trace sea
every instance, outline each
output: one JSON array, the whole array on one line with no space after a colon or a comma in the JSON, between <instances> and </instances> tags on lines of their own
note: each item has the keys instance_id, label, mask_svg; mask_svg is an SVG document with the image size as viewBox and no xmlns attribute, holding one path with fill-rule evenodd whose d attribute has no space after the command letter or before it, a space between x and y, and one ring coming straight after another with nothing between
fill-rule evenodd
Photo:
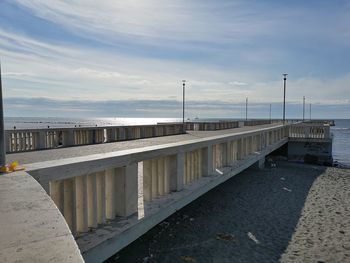
<instances>
[{"instance_id":1,"label":"sea","mask_svg":"<svg viewBox=\"0 0 350 263\"><path fill-rule=\"evenodd\" d=\"M131 125L154 124L161 122L179 122L183 119L175 118L65 118L49 117L45 118L39 117L5 117L5 129L12 129L15 127L19 129L48 128L46 127L55 128L83 127L102 126L112 126ZM335 126L331 127L331 132L333 135L333 156L334 162L337 166L350 168L350 119L335 119ZM199 121L205 120L206 121L217 121L220 119L210 118L203 119L195 119Z\"/></svg>"}]
</instances>

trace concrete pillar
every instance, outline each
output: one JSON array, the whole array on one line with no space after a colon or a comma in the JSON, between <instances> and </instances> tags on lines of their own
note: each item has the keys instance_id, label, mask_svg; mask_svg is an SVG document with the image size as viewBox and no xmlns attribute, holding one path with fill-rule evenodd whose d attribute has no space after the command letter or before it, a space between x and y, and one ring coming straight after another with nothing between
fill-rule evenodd
<instances>
[{"instance_id":1,"label":"concrete pillar","mask_svg":"<svg viewBox=\"0 0 350 263\"><path fill-rule=\"evenodd\" d=\"M184 176L183 181L184 185L187 185L190 181L190 172L191 174L190 162L189 157L190 159L190 155L187 151L185 154L184 165Z\"/></svg>"},{"instance_id":2,"label":"concrete pillar","mask_svg":"<svg viewBox=\"0 0 350 263\"><path fill-rule=\"evenodd\" d=\"M38 141L37 139L38 146L37 144L37 149L46 149L46 140L47 134L46 136L46 131L39 131L38 136Z\"/></svg>"},{"instance_id":3,"label":"concrete pillar","mask_svg":"<svg viewBox=\"0 0 350 263\"><path fill-rule=\"evenodd\" d=\"M152 199L152 160L147 160L143 161L143 188L144 200L147 201L151 201Z\"/></svg>"},{"instance_id":4,"label":"concrete pillar","mask_svg":"<svg viewBox=\"0 0 350 263\"><path fill-rule=\"evenodd\" d=\"M97 188L96 186L97 193L96 191L97 197L97 220L98 224L102 224L106 222L106 194L105 177L105 173L103 170L102 172L98 172L96 175L96 182Z\"/></svg>"},{"instance_id":5,"label":"concrete pillar","mask_svg":"<svg viewBox=\"0 0 350 263\"><path fill-rule=\"evenodd\" d=\"M266 157L262 158L255 163L254 162L253 167L259 169L263 169L265 166L265 158Z\"/></svg>"},{"instance_id":6,"label":"concrete pillar","mask_svg":"<svg viewBox=\"0 0 350 263\"><path fill-rule=\"evenodd\" d=\"M238 139L236 142L236 154L237 160L241 160L242 158L242 139Z\"/></svg>"},{"instance_id":7,"label":"concrete pillar","mask_svg":"<svg viewBox=\"0 0 350 263\"><path fill-rule=\"evenodd\" d=\"M203 171L202 168L203 163L202 162L202 149L198 149L200 150L197 150L198 160L198 178L201 178L203 176L202 171Z\"/></svg>"},{"instance_id":8,"label":"concrete pillar","mask_svg":"<svg viewBox=\"0 0 350 263\"><path fill-rule=\"evenodd\" d=\"M75 215L76 221L76 230L81 233L83 232L87 232L88 230L88 219L87 198L87 181L86 176L78 176L74 178L75 189L75 197L74 201L75 205L76 217Z\"/></svg>"},{"instance_id":9,"label":"concrete pillar","mask_svg":"<svg viewBox=\"0 0 350 263\"><path fill-rule=\"evenodd\" d=\"M165 157L164 158L164 194L168 194L170 191L170 158L171 157L167 156Z\"/></svg>"},{"instance_id":10,"label":"concrete pillar","mask_svg":"<svg viewBox=\"0 0 350 263\"><path fill-rule=\"evenodd\" d=\"M116 207L116 211L117 215L126 217L131 215L137 212L138 208L138 163L134 163L121 168L117 168L116 177L116 200L117 202Z\"/></svg>"},{"instance_id":11,"label":"concrete pillar","mask_svg":"<svg viewBox=\"0 0 350 263\"><path fill-rule=\"evenodd\" d=\"M330 137L330 126L328 125L329 126L324 126L324 137L325 139L329 139Z\"/></svg>"},{"instance_id":12,"label":"concrete pillar","mask_svg":"<svg viewBox=\"0 0 350 263\"><path fill-rule=\"evenodd\" d=\"M247 137L245 139L245 156L249 155L250 153L250 139L251 138Z\"/></svg>"},{"instance_id":13,"label":"concrete pillar","mask_svg":"<svg viewBox=\"0 0 350 263\"><path fill-rule=\"evenodd\" d=\"M141 127L140 130L140 138L145 138L146 137L145 134L145 130L146 128L145 127Z\"/></svg>"},{"instance_id":14,"label":"concrete pillar","mask_svg":"<svg viewBox=\"0 0 350 263\"><path fill-rule=\"evenodd\" d=\"M64 187L64 201L63 214L67 223L73 234L74 236L76 232L76 226L75 209L74 205L73 188L73 178L71 178L63 181Z\"/></svg>"},{"instance_id":15,"label":"concrete pillar","mask_svg":"<svg viewBox=\"0 0 350 263\"><path fill-rule=\"evenodd\" d=\"M114 219L116 215L116 169L112 168L114 169L109 169L105 171L105 175L106 194L106 218L109 219Z\"/></svg>"},{"instance_id":16,"label":"concrete pillar","mask_svg":"<svg viewBox=\"0 0 350 263\"><path fill-rule=\"evenodd\" d=\"M183 189L184 176L185 170L185 153L178 153L178 154L170 156L170 183L170 190L173 191L179 191Z\"/></svg>"},{"instance_id":17,"label":"concrete pillar","mask_svg":"<svg viewBox=\"0 0 350 263\"><path fill-rule=\"evenodd\" d=\"M50 196L51 198L54 202L57 207L61 212L63 215L64 209L64 193L63 180L58 180L60 181L51 181L50 184Z\"/></svg>"},{"instance_id":18,"label":"concrete pillar","mask_svg":"<svg viewBox=\"0 0 350 263\"><path fill-rule=\"evenodd\" d=\"M224 167L228 165L228 150L227 143L223 143L220 145L221 155L221 167Z\"/></svg>"},{"instance_id":19,"label":"concrete pillar","mask_svg":"<svg viewBox=\"0 0 350 263\"><path fill-rule=\"evenodd\" d=\"M162 196L163 194L164 196L164 158L158 158L157 161L157 167L158 185L158 195Z\"/></svg>"},{"instance_id":20,"label":"concrete pillar","mask_svg":"<svg viewBox=\"0 0 350 263\"><path fill-rule=\"evenodd\" d=\"M63 145L66 146L71 146L75 145L74 138L74 132L72 128L71 130L62 131L64 132L62 133L63 139Z\"/></svg>"},{"instance_id":21,"label":"concrete pillar","mask_svg":"<svg viewBox=\"0 0 350 263\"><path fill-rule=\"evenodd\" d=\"M88 215L88 226L94 228L98 227L97 226L97 193L96 174L95 173L87 175L87 191Z\"/></svg>"},{"instance_id":22,"label":"concrete pillar","mask_svg":"<svg viewBox=\"0 0 350 263\"><path fill-rule=\"evenodd\" d=\"M157 197L158 193L158 173L157 160L155 159L153 159L151 165L152 163L152 174L151 172L152 178L151 180L152 184L152 188L151 186L152 194L152 199L156 197Z\"/></svg>"},{"instance_id":23,"label":"concrete pillar","mask_svg":"<svg viewBox=\"0 0 350 263\"><path fill-rule=\"evenodd\" d=\"M202 166L201 164L202 170L202 176L210 176L213 172L213 146L207 146L209 147L202 148L201 152Z\"/></svg>"},{"instance_id":24,"label":"concrete pillar","mask_svg":"<svg viewBox=\"0 0 350 263\"><path fill-rule=\"evenodd\" d=\"M194 180L198 180L199 178L199 155L198 150L195 150L194 153L194 172L195 170L194 176Z\"/></svg>"}]
</instances>

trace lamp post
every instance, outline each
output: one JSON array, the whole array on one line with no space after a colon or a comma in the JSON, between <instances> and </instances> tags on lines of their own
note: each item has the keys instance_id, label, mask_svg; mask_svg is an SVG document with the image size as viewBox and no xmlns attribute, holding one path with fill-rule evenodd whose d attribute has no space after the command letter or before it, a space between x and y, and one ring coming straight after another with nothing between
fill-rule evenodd
<instances>
[{"instance_id":1,"label":"lamp post","mask_svg":"<svg viewBox=\"0 0 350 263\"><path fill-rule=\"evenodd\" d=\"M5 141L4 123L3 108L3 104L2 87L1 68L1 61L0 63L0 167L5 166L6 162L6 158Z\"/></svg>"},{"instance_id":2,"label":"lamp post","mask_svg":"<svg viewBox=\"0 0 350 263\"><path fill-rule=\"evenodd\" d=\"M271 124L272 118L272 104L270 104L269 107L269 118Z\"/></svg>"},{"instance_id":3,"label":"lamp post","mask_svg":"<svg viewBox=\"0 0 350 263\"><path fill-rule=\"evenodd\" d=\"M182 80L183 94L183 114L182 118L183 126L183 132L184 134L186 130L185 123L185 86L186 80Z\"/></svg>"},{"instance_id":4,"label":"lamp post","mask_svg":"<svg viewBox=\"0 0 350 263\"><path fill-rule=\"evenodd\" d=\"M286 73L281 74L283 75L284 85L284 92L283 107L283 124L285 124L285 106L286 90L286 82L287 76L288 74Z\"/></svg>"},{"instance_id":5,"label":"lamp post","mask_svg":"<svg viewBox=\"0 0 350 263\"><path fill-rule=\"evenodd\" d=\"M247 120L248 115L248 97L246 97L246 107L245 116L246 122L248 119Z\"/></svg>"},{"instance_id":6,"label":"lamp post","mask_svg":"<svg viewBox=\"0 0 350 263\"><path fill-rule=\"evenodd\" d=\"M305 121L305 96L303 96L303 121Z\"/></svg>"}]
</instances>

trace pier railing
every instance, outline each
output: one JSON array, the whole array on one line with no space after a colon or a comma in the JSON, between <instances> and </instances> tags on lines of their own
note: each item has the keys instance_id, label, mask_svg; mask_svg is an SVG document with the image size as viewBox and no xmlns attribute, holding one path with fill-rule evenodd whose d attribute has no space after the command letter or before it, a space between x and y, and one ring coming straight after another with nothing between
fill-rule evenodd
<instances>
[{"instance_id":1,"label":"pier railing","mask_svg":"<svg viewBox=\"0 0 350 263\"><path fill-rule=\"evenodd\" d=\"M46 162L28 165L27 170L44 188L51 197L65 218L72 232L76 236L98 226L116 217L127 217L138 212L138 196L143 196L143 202L148 203L154 202L159 198L170 194L174 191L182 191L195 182L199 181L204 177L215 175L222 176L224 169L231 169L238 163L252 155L282 141L287 142L289 127L280 125L253 131L198 139L189 141L115 152ZM138 185L141 176L143 183L141 194Z\"/></svg>"},{"instance_id":2,"label":"pier railing","mask_svg":"<svg viewBox=\"0 0 350 263\"><path fill-rule=\"evenodd\" d=\"M199 131L210 131L227 129L238 128L239 126L239 122L237 121L221 121L217 122L186 122L186 130Z\"/></svg>"},{"instance_id":3,"label":"pier railing","mask_svg":"<svg viewBox=\"0 0 350 263\"><path fill-rule=\"evenodd\" d=\"M329 124L324 124L314 123L316 122L311 123L305 122L307 123L301 123L294 125L290 126L289 135L290 138L303 139L331 139L330 126Z\"/></svg>"},{"instance_id":4,"label":"pier railing","mask_svg":"<svg viewBox=\"0 0 350 263\"><path fill-rule=\"evenodd\" d=\"M183 128L182 124L161 124L157 125L120 126L94 127L61 128L33 129L21 129L5 130L6 150L7 153L31 151L35 150L50 149L64 147L112 142L137 139L154 137L181 134L183 133Z\"/></svg>"}]
</instances>

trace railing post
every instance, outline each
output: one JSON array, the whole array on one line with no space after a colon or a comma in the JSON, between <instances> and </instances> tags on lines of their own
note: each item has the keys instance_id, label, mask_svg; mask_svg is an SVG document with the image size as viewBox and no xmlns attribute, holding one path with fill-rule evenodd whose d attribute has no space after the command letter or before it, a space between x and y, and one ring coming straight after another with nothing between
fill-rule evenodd
<instances>
[{"instance_id":1,"label":"railing post","mask_svg":"<svg viewBox=\"0 0 350 263\"><path fill-rule=\"evenodd\" d=\"M72 128L71 130L65 131L64 130L62 135L63 137L63 145L66 146L73 146L75 144L74 141L74 132Z\"/></svg>"},{"instance_id":2,"label":"railing post","mask_svg":"<svg viewBox=\"0 0 350 263\"><path fill-rule=\"evenodd\" d=\"M323 127L324 131L324 139L329 139L330 137L330 127L331 126L327 125Z\"/></svg>"},{"instance_id":3,"label":"railing post","mask_svg":"<svg viewBox=\"0 0 350 263\"><path fill-rule=\"evenodd\" d=\"M37 148L40 149L44 149L46 148L46 144L47 138L46 139L47 134L46 131L39 131L38 134L38 138L37 142L38 144Z\"/></svg>"},{"instance_id":4,"label":"railing post","mask_svg":"<svg viewBox=\"0 0 350 263\"><path fill-rule=\"evenodd\" d=\"M311 127L307 126L305 127L304 128L304 132L305 138L310 138L310 128Z\"/></svg>"}]
</instances>

